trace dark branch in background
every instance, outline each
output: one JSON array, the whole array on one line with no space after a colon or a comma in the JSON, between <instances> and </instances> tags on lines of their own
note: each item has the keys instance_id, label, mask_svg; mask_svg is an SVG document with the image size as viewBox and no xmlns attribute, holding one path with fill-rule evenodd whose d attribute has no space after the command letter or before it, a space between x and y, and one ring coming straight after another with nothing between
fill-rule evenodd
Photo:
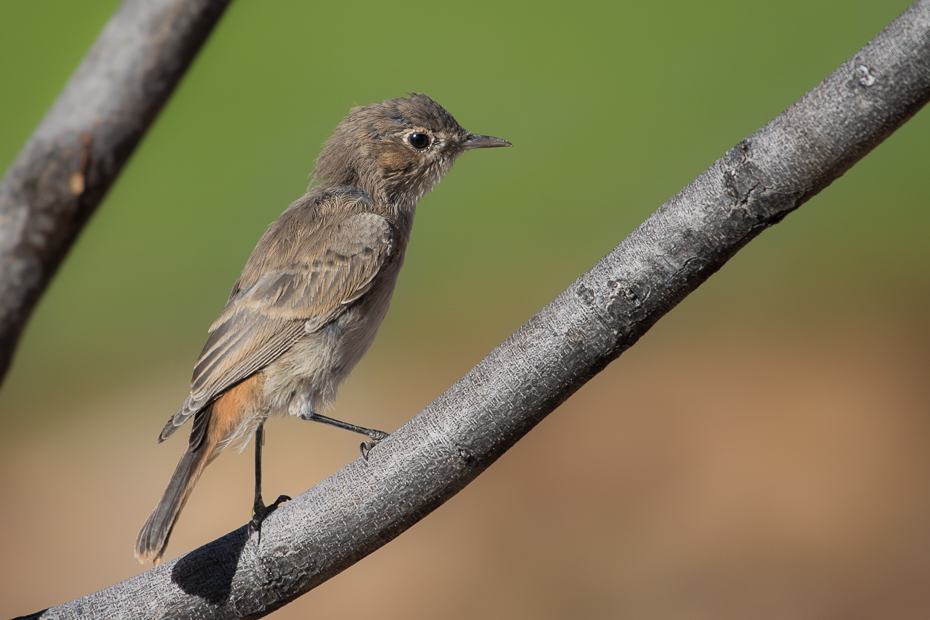
<instances>
[{"instance_id":1,"label":"dark branch in background","mask_svg":"<svg viewBox=\"0 0 930 620\"><path fill-rule=\"evenodd\" d=\"M43 120L0 183L0 382L6 373L20 335L33 308L78 235L193 60L231 0L124 0Z\"/></svg>"},{"instance_id":2,"label":"dark branch in background","mask_svg":"<svg viewBox=\"0 0 930 620\"><path fill-rule=\"evenodd\" d=\"M823 189L911 117L930 99L930 0L919 0L863 49L797 103L725 155L655 213L611 253L552 302L429 407L372 451L368 461L359 459L272 514L264 523L260 541L244 527L183 557L107 589L50 610L35 617L128 618L258 618L282 606L353 564L403 532L464 487L577 389L638 340L661 317L710 276L749 241Z\"/></svg>"}]
</instances>

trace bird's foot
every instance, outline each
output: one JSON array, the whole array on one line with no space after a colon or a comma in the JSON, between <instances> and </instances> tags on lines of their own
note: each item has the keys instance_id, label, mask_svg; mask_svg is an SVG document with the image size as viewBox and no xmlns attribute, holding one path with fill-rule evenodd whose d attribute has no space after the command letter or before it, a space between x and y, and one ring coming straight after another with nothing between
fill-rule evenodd
<instances>
[{"instance_id":1,"label":"bird's foot","mask_svg":"<svg viewBox=\"0 0 930 620\"><path fill-rule=\"evenodd\" d=\"M382 431L372 430L366 433L371 439L360 444L360 449L361 455L366 461L368 458L368 453L381 441L389 436L389 434Z\"/></svg>"},{"instance_id":2,"label":"bird's foot","mask_svg":"<svg viewBox=\"0 0 930 620\"><path fill-rule=\"evenodd\" d=\"M272 504L265 506L261 499L258 499L253 506L253 516L249 524L251 530L258 532L260 543L261 525L265 518L275 510L282 504L293 499L289 496L285 495L280 495Z\"/></svg>"}]
</instances>

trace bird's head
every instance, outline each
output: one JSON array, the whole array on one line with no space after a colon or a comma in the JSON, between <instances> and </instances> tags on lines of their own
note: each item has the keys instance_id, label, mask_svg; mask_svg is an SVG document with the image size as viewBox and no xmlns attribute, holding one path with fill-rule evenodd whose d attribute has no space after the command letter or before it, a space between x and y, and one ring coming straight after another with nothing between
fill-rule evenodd
<instances>
[{"instance_id":1,"label":"bird's head","mask_svg":"<svg viewBox=\"0 0 930 620\"><path fill-rule=\"evenodd\" d=\"M470 133L462 128L444 108L424 94L412 94L407 98L397 98L366 106L353 108L326 143L316 163L313 181L358 186L377 199L412 205L439 182L460 154L474 148L511 146L511 142L498 138Z\"/></svg>"}]
</instances>

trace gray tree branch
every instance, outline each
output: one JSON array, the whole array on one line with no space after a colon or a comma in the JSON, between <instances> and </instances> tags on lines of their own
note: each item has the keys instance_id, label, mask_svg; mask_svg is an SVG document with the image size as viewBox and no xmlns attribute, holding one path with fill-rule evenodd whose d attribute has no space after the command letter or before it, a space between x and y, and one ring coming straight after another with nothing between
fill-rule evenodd
<instances>
[{"instance_id":1,"label":"gray tree branch","mask_svg":"<svg viewBox=\"0 0 930 620\"><path fill-rule=\"evenodd\" d=\"M19 338L31 312L71 246L196 55L231 0L124 0L0 183L0 382L6 373Z\"/></svg>"},{"instance_id":2,"label":"gray tree branch","mask_svg":"<svg viewBox=\"0 0 930 620\"><path fill-rule=\"evenodd\" d=\"M635 343L654 323L716 271L745 244L826 187L918 111L930 98L930 0L920 0L825 80L779 116L732 149L662 207L606 257L509 338L436 401L372 451L368 460L357 460L272 514L264 523L261 540L244 527L175 560L109 588L33 616L45 618L259 618L279 608L387 543L458 492L595 374Z\"/></svg>"}]
</instances>

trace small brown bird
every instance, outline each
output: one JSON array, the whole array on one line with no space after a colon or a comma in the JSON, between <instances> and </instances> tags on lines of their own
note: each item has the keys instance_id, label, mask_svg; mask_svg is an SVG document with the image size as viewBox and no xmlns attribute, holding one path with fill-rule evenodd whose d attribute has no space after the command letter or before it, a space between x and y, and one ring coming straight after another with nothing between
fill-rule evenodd
<instances>
[{"instance_id":1,"label":"small brown bird","mask_svg":"<svg viewBox=\"0 0 930 620\"><path fill-rule=\"evenodd\" d=\"M342 422L316 413L334 398L338 387L369 348L388 309L410 234L417 201L440 181L460 154L469 149L510 146L508 140L466 132L444 108L423 93L352 109L327 142L316 163L310 189L278 218L262 236L234 287L224 310L210 328L211 334L195 366L190 395L160 433L161 442L193 416L190 440L163 496L137 536L135 555L141 562L160 560L175 522L204 468L230 445L244 445L255 435L255 495L253 525L257 528L269 511L288 499L285 495L266 507L261 497L261 453L264 421L272 414L284 413L366 434L371 440L362 444L363 454L388 434Z\"/></svg>"}]
</instances>

